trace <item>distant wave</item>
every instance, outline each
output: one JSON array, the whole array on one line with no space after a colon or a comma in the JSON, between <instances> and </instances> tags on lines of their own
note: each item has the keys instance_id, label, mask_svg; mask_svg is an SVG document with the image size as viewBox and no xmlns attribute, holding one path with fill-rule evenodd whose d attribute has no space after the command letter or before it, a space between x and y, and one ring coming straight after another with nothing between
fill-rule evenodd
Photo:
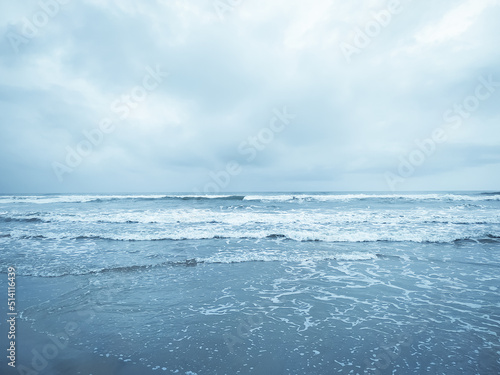
<instances>
[{"instance_id":1,"label":"distant wave","mask_svg":"<svg viewBox=\"0 0 500 375\"><path fill-rule=\"evenodd\" d=\"M206 200L233 200L242 201L246 197L242 195L99 195L95 196L89 195L64 195L62 196L0 196L0 204L21 203L47 204L70 203L102 203L116 201L130 200L143 201L166 200L199 201Z\"/></svg>"},{"instance_id":2,"label":"distant wave","mask_svg":"<svg viewBox=\"0 0 500 375\"><path fill-rule=\"evenodd\" d=\"M245 196L245 201L278 202L315 202L343 201L345 202L359 200L380 200L385 202L390 201L406 201L410 202L423 201L485 201L500 200L500 195L492 194L482 196L478 195L452 194L321 194L317 195L301 194L294 195L285 194L281 195L251 195Z\"/></svg>"},{"instance_id":3,"label":"distant wave","mask_svg":"<svg viewBox=\"0 0 500 375\"><path fill-rule=\"evenodd\" d=\"M486 192L477 194L434 193L416 194L368 194L364 193L354 194L279 194L257 195L195 195L191 194L179 195L90 195L28 196L0 196L0 204L25 203L37 204L82 203L102 203L127 200L144 201L167 200L196 201L207 201L211 200L232 201L267 202L343 202L359 200L374 200L402 202L429 201L489 201L500 200L500 192Z\"/></svg>"},{"instance_id":4,"label":"distant wave","mask_svg":"<svg viewBox=\"0 0 500 375\"><path fill-rule=\"evenodd\" d=\"M170 199L192 200L235 200L240 201L245 199L245 196L238 195L216 196L210 196L206 195L208 196L168 196L165 198Z\"/></svg>"}]
</instances>

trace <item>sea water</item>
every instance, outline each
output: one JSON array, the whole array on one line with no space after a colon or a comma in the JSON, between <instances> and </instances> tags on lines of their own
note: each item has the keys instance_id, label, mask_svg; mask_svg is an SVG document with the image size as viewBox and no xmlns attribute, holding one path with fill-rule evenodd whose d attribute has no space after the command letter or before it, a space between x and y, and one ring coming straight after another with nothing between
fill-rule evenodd
<instances>
[{"instance_id":1,"label":"sea water","mask_svg":"<svg viewBox=\"0 0 500 375\"><path fill-rule=\"evenodd\" d=\"M500 374L500 194L475 192L369 193L296 193L236 194L199 196L189 194L0 196L0 293L7 297L7 267L16 268L18 320L18 367L34 373L67 374L267 374ZM6 302L1 302L1 340L7 346ZM0 357L0 368L6 369L7 358Z\"/></svg>"}]
</instances>

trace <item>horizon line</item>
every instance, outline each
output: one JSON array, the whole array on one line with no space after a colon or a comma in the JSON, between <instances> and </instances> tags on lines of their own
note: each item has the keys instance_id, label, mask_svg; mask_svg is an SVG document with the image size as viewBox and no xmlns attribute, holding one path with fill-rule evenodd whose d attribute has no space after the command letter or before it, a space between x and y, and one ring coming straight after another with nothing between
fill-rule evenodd
<instances>
[{"instance_id":1,"label":"horizon line","mask_svg":"<svg viewBox=\"0 0 500 375\"><path fill-rule=\"evenodd\" d=\"M500 187L499 190L490 189L480 190L400 190L396 191L380 190L298 190L282 191L278 190L272 191L268 190L262 191L239 191L217 192L211 192L207 193L203 192L197 193L193 192L173 191L153 191L149 192L139 191L128 192L124 191L116 192L51 192L39 193L32 192L4 193L0 193L0 196L17 195L124 195L143 194L148 195L159 194L170 195L177 194L198 196L209 195L231 195L254 194L300 194L304 193L327 194L352 193L384 193L388 194L409 193L464 193L484 192L500 194Z\"/></svg>"}]
</instances>

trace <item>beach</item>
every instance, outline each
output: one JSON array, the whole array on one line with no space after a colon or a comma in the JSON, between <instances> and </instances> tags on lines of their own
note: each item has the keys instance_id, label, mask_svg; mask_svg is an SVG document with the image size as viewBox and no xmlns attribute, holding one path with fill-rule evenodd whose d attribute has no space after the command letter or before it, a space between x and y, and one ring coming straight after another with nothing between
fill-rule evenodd
<instances>
[{"instance_id":1,"label":"beach","mask_svg":"<svg viewBox=\"0 0 500 375\"><path fill-rule=\"evenodd\" d=\"M0 364L7 374L26 373L55 374L328 374L494 374L500 371L500 296L498 273L500 269L500 195L477 192L367 193L262 193L201 196L189 194L0 196L0 290L7 294L7 267L16 268L17 348L17 369L8 368L3 357ZM7 349L7 325L2 317L0 330ZM0 312L6 317L5 303Z\"/></svg>"}]
</instances>

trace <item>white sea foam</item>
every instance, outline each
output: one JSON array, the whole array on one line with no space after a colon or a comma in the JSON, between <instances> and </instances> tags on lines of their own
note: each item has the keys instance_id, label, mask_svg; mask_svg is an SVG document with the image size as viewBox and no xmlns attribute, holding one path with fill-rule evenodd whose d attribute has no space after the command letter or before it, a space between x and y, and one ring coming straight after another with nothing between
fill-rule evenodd
<instances>
[{"instance_id":1,"label":"white sea foam","mask_svg":"<svg viewBox=\"0 0 500 375\"><path fill-rule=\"evenodd\" d=\"M104 202L116 200L122 201L125 200L161 200L165 199L194 200L206 200L204 199L217 200L223 199L232 200L243 200L244 196L232 195L216 195L212 194L208 195L200 195L184 194L176 195L160 194L125 195L119 194L121 195L6 195L0 196L0 204L23 203L43 204L66 203L79 203L100 202Z\"/></svg>"},{"instance_id":2,"label":"white sea foam","mask_svg":"<svg viewBox=\"0 0 500 375\"><path fill-rule=\"evenodd\" d=\"M257 253L247 252L249 253L231 254L219 254L206 258L201 258L197 261L205 263L221 263L225 264L251 262L293 262L316 261L334 260L341 261L360 261L377 259L377 255L374 253L362 253L358 252L346 253L329 253L323 252L312 254L284 254L276 254L261 252Z\"/></svg>"},{"instance_id":3,"label":"white sea foam","mask_svg":"<svg viewBox=\"0 0 500 375\"><path fill-rule=\"evenodd\" d=\"M264 226L304 228L316 231L322 226L329 227L347 225L353 228L357 225L363 226L367 224L374 226L381 225L391 226L418 225L458 225L471 224L475 225L490 224L500 224L500 211L479 209L471 210L457 210L453 207L444 209L428 209L420 208L411 210L400 208L378 210L365 208L352 209L348 207L344 209L325 208L321 210L296 209L279 211L262 209L244 210L238 209L222 210L206 208L159 208L155 210L112 209L108 210L95 209L86 211L82 214L77 214L73 211L20 211L14 210L0 212L0 221L47 221L66 223L70 222L79 223L105 223L176 224L180 223L216 226L245 226L260 227Z\"/></svg>"},{"instance_id":4,"label":"white sea foam","mask_svg":"<svg viewBox=\"0 0 500 375\"><path fill-rule=\"evenodd\" d=\"M424 194L366 194L301 194L293 195L289 194L273 195L251 195L245 196L244 200L253 201L267 201L288 202L295 201L299 202L304 201L315 201L322 202L334 201L373 200L391 200L395 201L399 200L406 201L479 201L500 200L500 194L496 195L475 195L453 194L438 194L434 193Z\"/></svg>"},{"instance_id":5,"label":"white sea foam","mask_svg":"<svg viewBox=\"0 0 500 375\"><path fill-rule=\"evenodd\" d=\"M123 199L159 199L165 197L165 195L47 195L40 195L26 196L0 196L0 204L17 203L51 204L58 203L85 203L95 201L105 201Z\"/></svg>"},{"instance_id":6,"label":"white sea foam","mask_svg":"<svg viewBox=\"0 0 500 375\"><path fill-rule=\"evenodd\" d=\"M38 206L26 206L13 204L2 207L0 214L1 235L0 240L3 246L18 240L72 240L94 244L100 240L131 241L192 240L241 240L248 239L263 243L290 241L305 242L313 241L354 243L361 242L425 242L446 243L467 239L494 242L500 238L500 212L497 201L486 202L481 206L458 203L386 204L380 205L348 203L333 207L327 204L300 205L290 204L271 205L250 203L253 196L246 196L247 203L242 203L243 196L215 195L209 199L235 199L239 204L224 205L222 201L196 202L169 201L170 197L204 199L202 195L119 195L54 196L9 197L22 200L31 199L43 201L49 199L71 200L120 199L118 204L78 204ZM320 199L362 198L385 195L362 194L315 195L300 195ZM487 195L419 194L426 197L458 197L489 198L497 196ZM260 195L255 199L295 199L290 195ZM414 196L418 195L387 194L391 197ZM140 201L123 201L123 199L139 199ZM167 199L155 202L156 198ZM145 202L141 199L154 199Z\"/></svg>"},{"instance_id":7,"label":"white sea foam","mask_svg":"<svg viewBox=\"0 0 500 375\"><path fill-rule=\"evenodd\" d=\"M41 230L22 230L16 229L4 236L8 239L69 240L89 240L93 241L102 240L125 241L169 241L222 239L229 240L247 239L259 241L263 239L277 241L289 240L301 242L349 242L354 243L387 241L385 242L448 243L459 240L475 239L479 240L492 238L491 231L485 232L462 231L458 229L433 231L425 228L413 230L409 229L392 232L389 228L375 232L368 230L348 232L336 229L312 232L312 231L295 230L291 228L284 230L278 235L268 230L236 230L232 228L206 228L202 229L190 228L151 231L140 230L115 233L110 233L105 231L91 230L87 231L82 227L70 232L66 231L61 232ZM500 233L496 232L495 238L499 237Z\"/></svg>"}]
</instances>

